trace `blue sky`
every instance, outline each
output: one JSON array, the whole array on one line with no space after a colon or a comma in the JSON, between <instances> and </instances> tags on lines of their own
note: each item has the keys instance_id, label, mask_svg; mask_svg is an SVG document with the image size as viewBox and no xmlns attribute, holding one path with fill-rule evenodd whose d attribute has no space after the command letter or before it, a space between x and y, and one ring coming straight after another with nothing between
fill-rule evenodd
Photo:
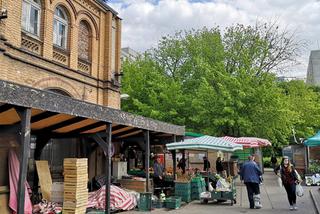
<instances>
[{"instance_id":1,"label":"blue sky","mask_svg":"<svg viewBox=\"0 0 320 214\"><path fill-rule=\"evenodd\" d=\"M316 0L210 0L212 1L204 0L109 0L108 4L115 9L123 20L122 29L122 47L128 46L138 51L144 51L157 45L157 41L164 35L172 34L177 31L194 28L195 29L201 28L205 26L209 28L218 25L222 28L229 26L236 23L241 23L246 25L253 24L258 20L267 21L277 21L282 27L286 27L297 32L298 39L302 39L307 41L309 45L299 60L300 64L293 67L294 73L287 76L305 76L307 68L309 54L311 49L319 49L320 39L320 2Z\"/></svg>"}]
</instances>

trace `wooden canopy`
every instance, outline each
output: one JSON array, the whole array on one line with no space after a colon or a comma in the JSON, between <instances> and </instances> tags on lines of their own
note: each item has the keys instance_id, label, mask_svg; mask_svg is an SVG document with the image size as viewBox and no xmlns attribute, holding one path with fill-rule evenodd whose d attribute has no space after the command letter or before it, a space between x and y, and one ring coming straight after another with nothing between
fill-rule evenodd
<instances>
[{"instance_id":1,"label":"wooden canopy","mask_svg":"<svg viewBox=\"0 0 320 214\"><path fill-rule=\"evenodd\" d=\"M48 91L39 90L3 81L0 80L0 128L10 127L20 123L20 118L18 112L16 111L17 107L24 107L31 108L31 134L38 135L44 134L49 135L53 138L65 137L69 137L102 132L106 129L106 122L112 123L112 136L113 140L120 139L124 139L135 136L143 136L143 130L149 130L152 135L159 138L172 135L183 136L185 131L184 127L170 124L118 110L78 100Z\"/></svg>"}]
</instances>

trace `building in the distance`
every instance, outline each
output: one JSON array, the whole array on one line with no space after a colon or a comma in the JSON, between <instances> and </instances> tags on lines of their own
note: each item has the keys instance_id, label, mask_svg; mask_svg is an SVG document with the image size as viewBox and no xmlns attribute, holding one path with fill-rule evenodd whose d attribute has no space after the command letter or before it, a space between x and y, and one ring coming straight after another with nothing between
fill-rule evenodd
<instances>
[{"instance_id":1,"label":"building in the distance","mask_svg":"<svg viewBox=\"0 0 320 214\"><path fill-rule=\"evenodd\" d=\"M116 12L102 0L15 0L0 0L0 11L6 11L7 17L0 19L0 79L44 90L49 90L81 100L118 109L120 108L120 85L118 80L121 67L120 57L121 51L121 20Z\"/></svg>"},{"instance_id":2,"label":"building in the distance","mask_svg":"<svg viewBox=\"0 0 320 214\"><path fill-rule=\"evenodd\" d=\"M307 84L320 86L320 50L312 50L310 54L308 67L307 72Z\"/></svg>"},{"instance_id":3,"label":"building in the distance","mask_svg":"<svg viewBox=\"0 0 320 214\"><path fill-rule=\"evenodd\" d=\"M120 59L121 57L121 62L125 61L126 60L134 60L138 58L140 54L136 51L130 48L130 47L126 47L121 49L121 54Z\"/></svg>"}]
</instances>

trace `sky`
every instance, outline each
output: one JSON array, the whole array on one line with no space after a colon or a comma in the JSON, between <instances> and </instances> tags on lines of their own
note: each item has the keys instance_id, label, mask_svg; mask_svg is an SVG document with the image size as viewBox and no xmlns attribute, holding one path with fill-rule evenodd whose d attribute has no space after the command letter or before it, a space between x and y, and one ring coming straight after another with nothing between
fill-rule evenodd
<instances>
[{"instance_id":1,"label":"sky","mask_svg":"<svg viewBox=\"0 0 320 214\"><path fill-rule=\"evenodd\" d=\"M109 0L107 4L119 12L119 16L123 19L122 26L122 47L129 47L140 52L147 50L152 47L156 47L157 43L161 37L170 34L174 34L176 31L188 29L198 29L204 27L210 28L219 25L222 29L233 24L238 23L248 25L252 25L259 21L276 21L281 26L296 32L297 39L305 41L308 45L299 59L299 64L293 66L292 71L283 75L290 76L305 77L307 69L309 55L311 50L320 49L320 0Z\"/></svg>"}]
</instances>

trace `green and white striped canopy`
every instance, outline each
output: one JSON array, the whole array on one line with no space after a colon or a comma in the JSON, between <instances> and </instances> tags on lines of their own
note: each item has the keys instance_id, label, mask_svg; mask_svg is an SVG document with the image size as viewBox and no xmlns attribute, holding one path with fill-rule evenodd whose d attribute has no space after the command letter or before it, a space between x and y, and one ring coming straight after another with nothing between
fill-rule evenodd
<instances>
[{"instance_id":1,"label":"green and white striped canopy","mask_svg":"<svg viewBox=\"0 0 320 214\"><path fill-rule=\"evenodd\" d=\"M201 137L190 139L186 139L185 141L181 142L176 142L170 143L166 145L168 150L186 149L201 150L215 150L229 152L233 152L236 150L242 150L243 146L239 144L233 143L224 139L206 135Z\"/></svg>"}]
</instances>

